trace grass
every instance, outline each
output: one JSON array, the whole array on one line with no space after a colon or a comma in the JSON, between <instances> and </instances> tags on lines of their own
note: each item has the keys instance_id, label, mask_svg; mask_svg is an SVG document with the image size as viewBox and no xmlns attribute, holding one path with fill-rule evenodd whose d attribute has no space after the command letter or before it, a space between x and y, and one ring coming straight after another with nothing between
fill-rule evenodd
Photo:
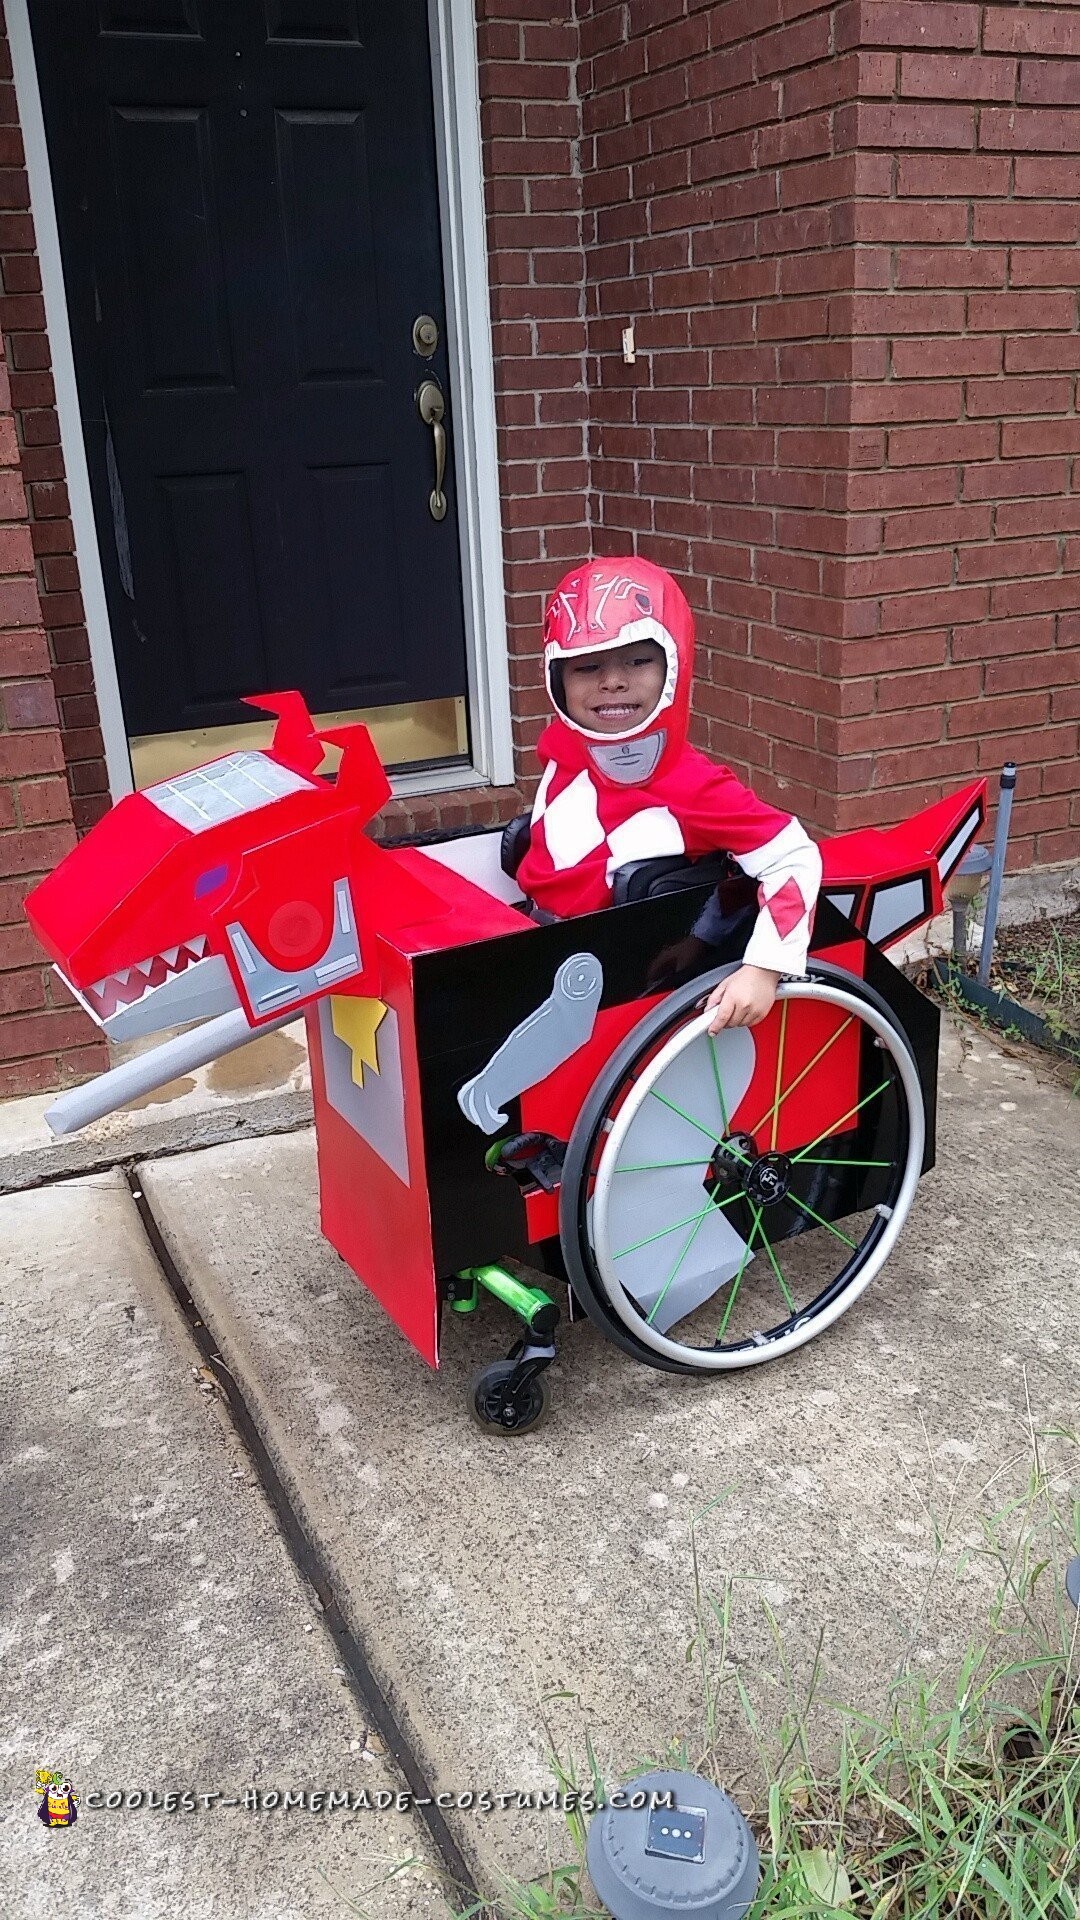
<instances>
[{"instance_id":1,"label":"grass","mask_svg":"<svg viewBox=\"0 0 1080 1920\"><path fill-rule=\"evenodd\" d=\"M996 938L992 972L1000 974L1006 991L1042 1015L1053 1034L1080 1035L1080 914L1074 914L1063 920L1044 919L1024 926L999 928Z\"/></svg>"},{"instance_id":2,"label":"grass","mask_svg":"<svg viewBox=\"0 0 1080 1920\"><path fill-rule=\"evenodd\" d=\"M812 1653L809 1679L800 1689L777 1619L753 1582L729 1579L719 1594L704 1589L697 1544L709 1510L692 1517L690 1529L692 1630L685 1654L697 1673L701 1724L634 1769L665 1765L700 1771L735 1791L758 1837L764 1872L750 1920L1079 1920L1080 1896L1080 1620L1064 1593L1064 1565L1080 1548L1080 1500L1069 1496L1067 1478L1045 1464L1048 1442L1065 1443L1075 1468L1079 1437L1058 1429L1040 1435L1031 1421L1016 1493L989 1513L984 1495L966 1507L952 1488L944 1516L925 1508L935 1547L933 1568L897 1671L876 1713L821 1698L824 1635ZM450 1908L475 1920L601 1920L583 1868L587 1816L566 1815L566 1859L538 1881L506 1881L495 1901ZM985 1564L991 1598L951 1674L928 1675L916 1659L918 1636L933 1586L947 1564L962 1572L973 1560ZM732 1651L736 1609L746 1603L762 1607L772 1637L783 1710L770 1713L751 1697L753 1682ZM555 1785L603 1798L603 1774L586 1727L578 1762L557 1753L548 1728ZM729 1767L733 1747L745 1757L740 1773L720 1777L720 1732Z\"/></svg>"}]
</instances>

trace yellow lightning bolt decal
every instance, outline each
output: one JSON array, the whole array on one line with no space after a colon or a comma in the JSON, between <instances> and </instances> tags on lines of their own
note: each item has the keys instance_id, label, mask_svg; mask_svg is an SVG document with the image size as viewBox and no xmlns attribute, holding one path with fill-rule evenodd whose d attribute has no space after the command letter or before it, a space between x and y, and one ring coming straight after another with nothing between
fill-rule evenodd
<instances>
[{"instance_id":1,"label":"yellow lightning bolt decal","mask_svg":"<svg viewBox=\"0 0 1080 1920\"><path fill-rule=\"evenodd\" d=\"M364 1084L363 1073L365 1064L378 1074L379 1069L376 1042L377 1031L387 1010L387 1004L376 998L351 998L343 996L330 996L330 1004L333 1030L336 1036L351 1048L352 1056L352 1078L354 1083L362 1088Z\"/></svg>"}]
</instances>

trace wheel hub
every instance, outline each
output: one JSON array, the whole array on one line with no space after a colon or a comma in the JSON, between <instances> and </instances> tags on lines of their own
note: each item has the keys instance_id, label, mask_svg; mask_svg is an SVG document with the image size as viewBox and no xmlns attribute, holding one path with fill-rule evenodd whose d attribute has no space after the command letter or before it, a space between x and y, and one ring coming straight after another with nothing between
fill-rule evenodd
<instances>
[{"instance_id":1,"label":"wheel hub","mask_svg":"<svg viewBox=\"0 0 1080 1920\"><path fill-rule=\"evenodd\" d=\"M740 1190L756 1205L767 1207L784 1199L791 1183L792 1165L790 1157L777 1151L759 1153L753 1137L747 1134L734 1134L718 1142L710 1158L703 1182L706 1192L718 1205L730 1197L733 1191Z\"/></svg>"}]
</instances>

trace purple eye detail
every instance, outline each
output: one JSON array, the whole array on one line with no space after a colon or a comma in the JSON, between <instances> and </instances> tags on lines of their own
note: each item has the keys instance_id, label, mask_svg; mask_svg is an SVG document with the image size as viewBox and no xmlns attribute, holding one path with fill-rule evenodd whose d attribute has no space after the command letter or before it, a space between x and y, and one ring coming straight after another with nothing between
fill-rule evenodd
<instances>
[{"instance_id":1,"label":"purple eye detail","mask_svg":"<svg viewBox=\"0 0 1080 1920\"><path fill-rule=\"evenodd\" d=\"M225 882L228 876L228 865L220 865L202 873L195 882L194 891L194 898L199 899L210 893L219 889Z\"/></svg>"}]
</instances>

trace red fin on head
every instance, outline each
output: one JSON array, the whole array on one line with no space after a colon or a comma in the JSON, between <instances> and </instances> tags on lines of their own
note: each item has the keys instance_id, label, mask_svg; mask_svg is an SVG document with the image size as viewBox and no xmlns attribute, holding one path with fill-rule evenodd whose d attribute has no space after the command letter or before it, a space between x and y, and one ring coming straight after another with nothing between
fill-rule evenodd
<instances>
[{"instance_id":1,"label":"red fin on head","mask_svg":"<svg viewBox=\"0 0 1080 1920\"><path fill-rule=\"evenodd\" d=\"M391 796L392 789L367 727L360 722L321 732L319 739L342 748L342 758L336 779L335 792L341 800L365 809L364 818L369 821Z\"/></svg>"},{"instance_id":2,"label":"red fin on head","mask_svg":"<svg viewBox=\"0 0 1080 1920\"><path fill-rule=\"evenodd\" d=\"M271 755L293 770L305 774L315 773L323 757L324 749L303 696L296 689L283 692L244 696L244 702L258 709L277 715L278 721L269 751Z\"/></svg>"}]
</instances>

